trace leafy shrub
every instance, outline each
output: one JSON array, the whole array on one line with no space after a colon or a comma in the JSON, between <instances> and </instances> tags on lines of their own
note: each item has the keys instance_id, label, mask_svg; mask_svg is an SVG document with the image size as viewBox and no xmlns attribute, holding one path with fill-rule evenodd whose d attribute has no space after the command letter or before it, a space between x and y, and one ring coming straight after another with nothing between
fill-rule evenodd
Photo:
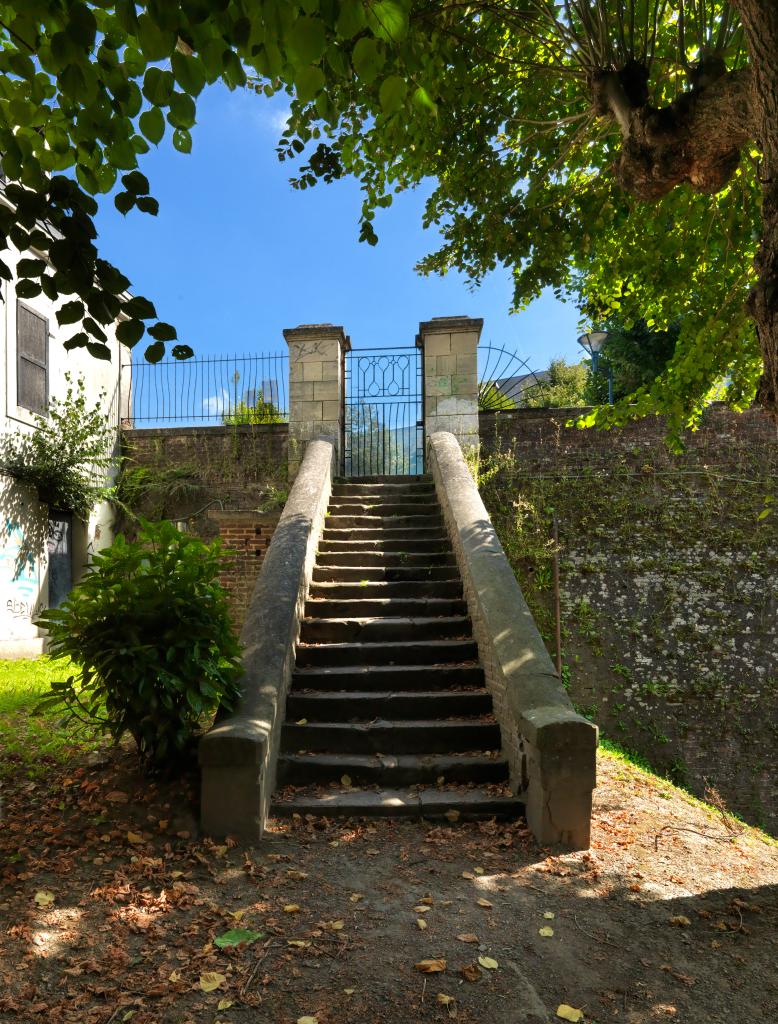
<instances>
[{"instance_id":1,"label":"leafy shrub","mask_svg":"<svg viewBox=\"0 0 778 1024\"><path fill-rule=\"evenodd\" d=\"M67 373L68 389L64 399L51 398L46 416L36 416L34 431L18 430L5 437L0 444L0 469L19 481L35 488L41 501L54 508L71 511L85 521L94 507L113 493L107 481L107 473L114 463L113 450L116 440L116 431L108 423L101 406L106 394L101 394L93 407L88 407L84 382L81 377L74 388Z\"/></svg>"},{"instance_id":2,"label":"leafy shrub","mask_svg":"<svg viewBox=\"0 0 778 1024\"><path fill-rule=\"evenodd\" d=\"M178 531L170 522L151 523L143 520L137 541L128 542L120 534L113 545L96 555L90 572L59 609L43 612L39 622L48 629L52 658L70 658L79 671L65 680L52 683L52 692L39 706L62 705L67 717L97 725L118 741L126 732L133 736L142 760L153 766L172 766L190 749L205 719L221 705L229 709L239 694L240 648L231 624L225 594L217 579L223 564L219 541L209 544Z\"/></svg>"},{"instance_id":3,"label":"leafy shrub","mask_svg":"<svg viewBox=\"0 0 778 1024\"><path fill-rule=\"evenodd\" d=\"M256 402L251 405L244 401L238 402L231 410L222 416L223 424L228 425L253 425L270 424L283 422L283 418L276 406L270 401L264 401L261 392Z\"/></svg>"}]
</instances>

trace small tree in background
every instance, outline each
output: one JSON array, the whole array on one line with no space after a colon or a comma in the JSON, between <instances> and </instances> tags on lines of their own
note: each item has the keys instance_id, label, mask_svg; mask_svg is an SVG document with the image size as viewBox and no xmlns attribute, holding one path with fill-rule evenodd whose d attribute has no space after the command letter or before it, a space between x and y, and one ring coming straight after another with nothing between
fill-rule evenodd
<instances>
[{"instance_id":1,"label":"small tree in background","mask_svg":"<svg viewBox=\"0 0 778 1024\"><path fill-rule=\"evenodd\" d=\"M615 401L627 398L640 388L651 388L672 358L681 329L680 323L671 324L665 331L652 330L644 319L637 321L631 328L614 319L610 319L596 329L607 331L608 336L601 350L597 374L590 373L585 392L585 404L598 405L608 403L608 374L610 369L613 374L613 396Z\"/></svg>"},{"instance_id":2,"label":"small tree in background","mask_svg":"<svg viewBox=\"0 0 778 1024\"><path fill-rule=\"evenodd\" d=\"M528 390L522 404L527 407L544 408L566 408L586 405L585 394L589 371L584 363L568 364L563 358L551 360L546 378L536 386Z\"/></svg>"},{"instance_id":3,"label":"small tree in background","mask_svg":"<svg viewBox=\"0 0 778 1024\"><path fill-rule=\"evenodd\" d=\"M265 401L261 392L254 404L250 404L245 401L238 402L231 410L223 415L222 420L225 425L254 425L278 423L283 422L283 418L274 404L270 401Z\"/></svg>"}]
</instances>

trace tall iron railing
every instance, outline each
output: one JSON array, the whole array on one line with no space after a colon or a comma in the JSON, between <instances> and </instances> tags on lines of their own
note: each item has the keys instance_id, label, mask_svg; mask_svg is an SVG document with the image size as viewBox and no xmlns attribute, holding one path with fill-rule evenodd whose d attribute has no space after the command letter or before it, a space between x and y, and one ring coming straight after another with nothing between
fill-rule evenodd
<instances>
[{"instance_id":1,"label":"tall iron railing","mask_svg":"<svg viewBox=\"0 0 778 1024\"><path fill-rule=\"evenodd\" d=\"M122 366L124 416L129 420L124 425L137 427L251 424L282 422L288 420L288 387L289 365L288 353L276 353L195 358L187 360L164 360L155 364L139 361Z\"/></svg>"},{"instance_id":2,"label":"tall iron railing","mask_svg":"<svg viewBox=\"0 0 778 1024\"><path fill-rule=\"evenodd\" d=\"M528 361L520 357L517 352L498 346L479 345L478 349L479 385L478 399L480 411L493 411L508 410L521 407L532 392L542 383L543 373L532 370Z\"/></svg>"}]
</instances>

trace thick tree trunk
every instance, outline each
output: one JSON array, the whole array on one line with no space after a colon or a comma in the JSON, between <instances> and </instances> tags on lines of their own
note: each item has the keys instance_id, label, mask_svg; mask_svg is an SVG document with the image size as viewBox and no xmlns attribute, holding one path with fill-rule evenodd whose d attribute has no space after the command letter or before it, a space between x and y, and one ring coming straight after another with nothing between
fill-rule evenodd
<instances>
[{"instance_id":1,"label":"thick tree trunk","mask_svg":"<svg viewBox=\"0 0 778 1024\"><path fill-rule=\"evenodd\" d=\"M755 323L764 363L764 372L759 385L758 401L778 423L778 2L774 0L731 0L741 16L749 49L752 69L752 108L754 112L757 143L762 153L760 174L762 185L762 239L755 263L757 282L749 297L748 306Z\"/></svg>"},{"instance_id":2,"label":"thick tree trunk","mask_svg":"<svg viewBox=\"0 0 778 1024\"><path fill-rule=\"evenodd\" d=\"M699 192L712 193L720 191L730 179L738 165L743 144L754 139L755 127L752 108L751 72L748 67L728 74L722 69L717 75L701 79L706 82L682 94L666 108L656 108L644 101L636 102L620 79L624 72L605 72L593 85L595 102L599 110L609 113L619 122L623 139L620 156L614 168L621 186L632 195L648 201L656 201L680 184L688 183Z\"/></svg>"}]
</instances>

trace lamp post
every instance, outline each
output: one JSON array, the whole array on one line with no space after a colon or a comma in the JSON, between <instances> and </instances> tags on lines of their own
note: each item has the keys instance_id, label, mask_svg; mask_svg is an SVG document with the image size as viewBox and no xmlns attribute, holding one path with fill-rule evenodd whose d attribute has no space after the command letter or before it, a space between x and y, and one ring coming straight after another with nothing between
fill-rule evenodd
<instances>
[{"instance_id":1,"label":"lamp post","mask_svg":"<svg viewBox=\"0 0 778 1024\"><path fill-rule=\"evenodd\" d=\"M598 373L600 353L602 348L608 337L608 332L600 331L593 332L581 335L577 340L580 345L590 354L592 362L592 373ZM613 373L612 368L609 364L608 369L608 403L613 406Z\"/></svg>"}]
</instances>

